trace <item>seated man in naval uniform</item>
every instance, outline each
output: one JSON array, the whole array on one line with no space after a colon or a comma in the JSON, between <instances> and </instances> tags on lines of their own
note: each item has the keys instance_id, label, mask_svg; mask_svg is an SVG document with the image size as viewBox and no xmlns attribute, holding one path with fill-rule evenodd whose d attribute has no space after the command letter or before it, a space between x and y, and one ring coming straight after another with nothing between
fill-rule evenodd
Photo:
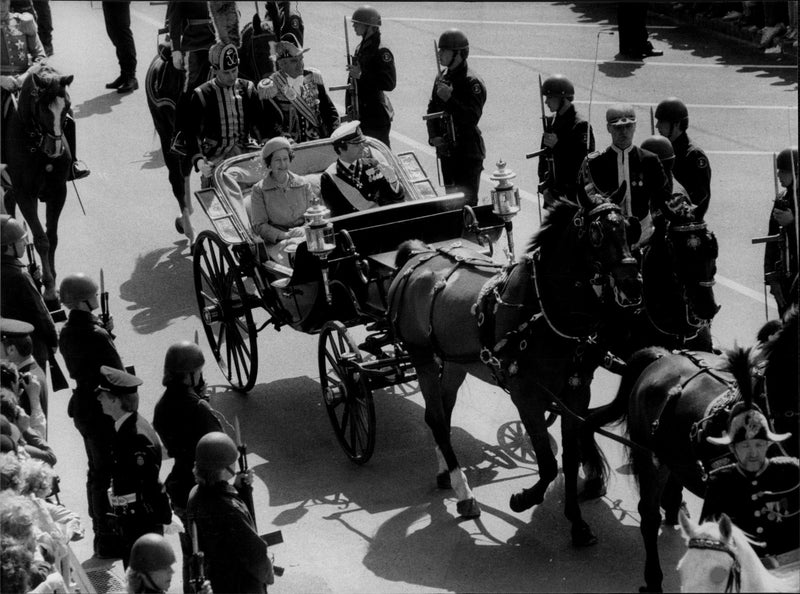
<instances>
[{"instance_id":1,"label":"seated man in naval uniform","mask_svg":"<svg viewBox=\"0 0 800 594\"><path fill-rule=\"evenodd\" d=\"M337 216L403 201L404 191L393 168L370 156L364 156L364 144L366 139L362 134L359 121L355 120L338 127L332 134L333 146L338 156L337 160L329 166L321 176L320 187L322 198L331 210L331 216Z\"/></svg>"}]
</instances>

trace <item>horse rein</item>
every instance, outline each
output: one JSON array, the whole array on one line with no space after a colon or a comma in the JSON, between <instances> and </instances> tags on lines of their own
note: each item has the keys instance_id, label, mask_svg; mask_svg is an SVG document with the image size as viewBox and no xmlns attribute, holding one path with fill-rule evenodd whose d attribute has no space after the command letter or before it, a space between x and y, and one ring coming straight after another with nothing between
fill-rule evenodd
<instances>
[{"instance_id":1,"label":"horse rein","mask_svg":"<svg viewBox=\"0 0 800 594\"><path fill-rule=\"evenodd\" d=\"M732 563L729 569L726 586L724 592L741 592L741 568L740 563L734 552L728 544L711 538L696 537L688 539L688 549L709 550L714 550L728 554L732 558Z\"/></svg>"},{"instance_id":2,"label":"horse rein","mask_svg":"<svg viewBox=\"0 0 800 594\"><path fill-rule=\"evenodd\" d=\"M63 145L63 131L64 125L61 126L62 133L57 135L42 130L39 123L34 115L38 111L40 102L40 90L34 85L30 92L31 98L33 102L33 108L28 122L29 138L31 139L30 152L34 153L38 151L43 151L43 145L46 137L52 139L54 143L61 143L62 147L57 157L61 156L64 150ZM62 113L66 113L68 108L66 97L64 97L65 101L65 107ZM65 115L64 120L67 120Z\"/></svg>"}]
</instances>

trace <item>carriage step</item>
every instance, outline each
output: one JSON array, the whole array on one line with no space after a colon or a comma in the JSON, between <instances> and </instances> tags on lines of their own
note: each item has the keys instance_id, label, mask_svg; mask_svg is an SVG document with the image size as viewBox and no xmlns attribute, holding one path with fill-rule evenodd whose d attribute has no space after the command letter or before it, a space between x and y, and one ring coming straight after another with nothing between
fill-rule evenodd
<instances>
[{"instance_id":1,"label":"carriage step","mask_svg":"<svg viewBox=\"0 0 800 594\"><path fill-rule=\"evenodd\" d=\"M365 327L367 331L372 332L382 332L388 330L389 327L388 320L384 318L381 318L369 324Z\"/></svg>"}]
</instances>

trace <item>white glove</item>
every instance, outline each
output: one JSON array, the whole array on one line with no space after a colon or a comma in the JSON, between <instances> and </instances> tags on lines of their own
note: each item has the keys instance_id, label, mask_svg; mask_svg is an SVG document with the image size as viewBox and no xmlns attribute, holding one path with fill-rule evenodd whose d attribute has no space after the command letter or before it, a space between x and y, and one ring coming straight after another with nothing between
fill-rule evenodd
<instances>
[{"instance_id":1,"label":"white glove","mask_svg":"<svg viewBox=\"0 0 800 594\"><path fill-rule=\"evenodd\" d=\"M212 176L214 168L211 162L206 159L201 159L199 163L199 170L202 176L207 178Z\"/></svg>"},{"instance_id":2,"label":"white glove","mask_svg":"<svg viewBox=\"0 0 800 594\"><path fill-rule=\"evenodd\" d=\"M184 70L183 57L182 52L177 50L173 50L171 54L172 56L173 67L179 70Z\"/></svg>"}]
</instances>

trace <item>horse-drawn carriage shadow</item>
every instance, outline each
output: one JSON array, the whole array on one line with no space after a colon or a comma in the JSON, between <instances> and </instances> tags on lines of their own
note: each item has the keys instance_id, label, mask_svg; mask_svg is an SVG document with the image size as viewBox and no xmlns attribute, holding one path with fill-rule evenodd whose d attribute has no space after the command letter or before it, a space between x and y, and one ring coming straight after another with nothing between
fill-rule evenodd
<instances>
[{"instance_id":1,"label":"horse-drawn carriage shadow","mask_svg":"<svg viewBox=\"0 0 800 594\"><path fill-rule=\"evenodd\" d=\"M192 261L185 257L186 241L176 241L173 247L156 249L138 257L133 271L129 279L120 285L120 298L130 303L127 309L131 311L138 311L131 317L131 323L135 331L140 334L150 334L166 328L173 319L198 315L191 281L192 273Z\"/></svg>"}]
</instances>

